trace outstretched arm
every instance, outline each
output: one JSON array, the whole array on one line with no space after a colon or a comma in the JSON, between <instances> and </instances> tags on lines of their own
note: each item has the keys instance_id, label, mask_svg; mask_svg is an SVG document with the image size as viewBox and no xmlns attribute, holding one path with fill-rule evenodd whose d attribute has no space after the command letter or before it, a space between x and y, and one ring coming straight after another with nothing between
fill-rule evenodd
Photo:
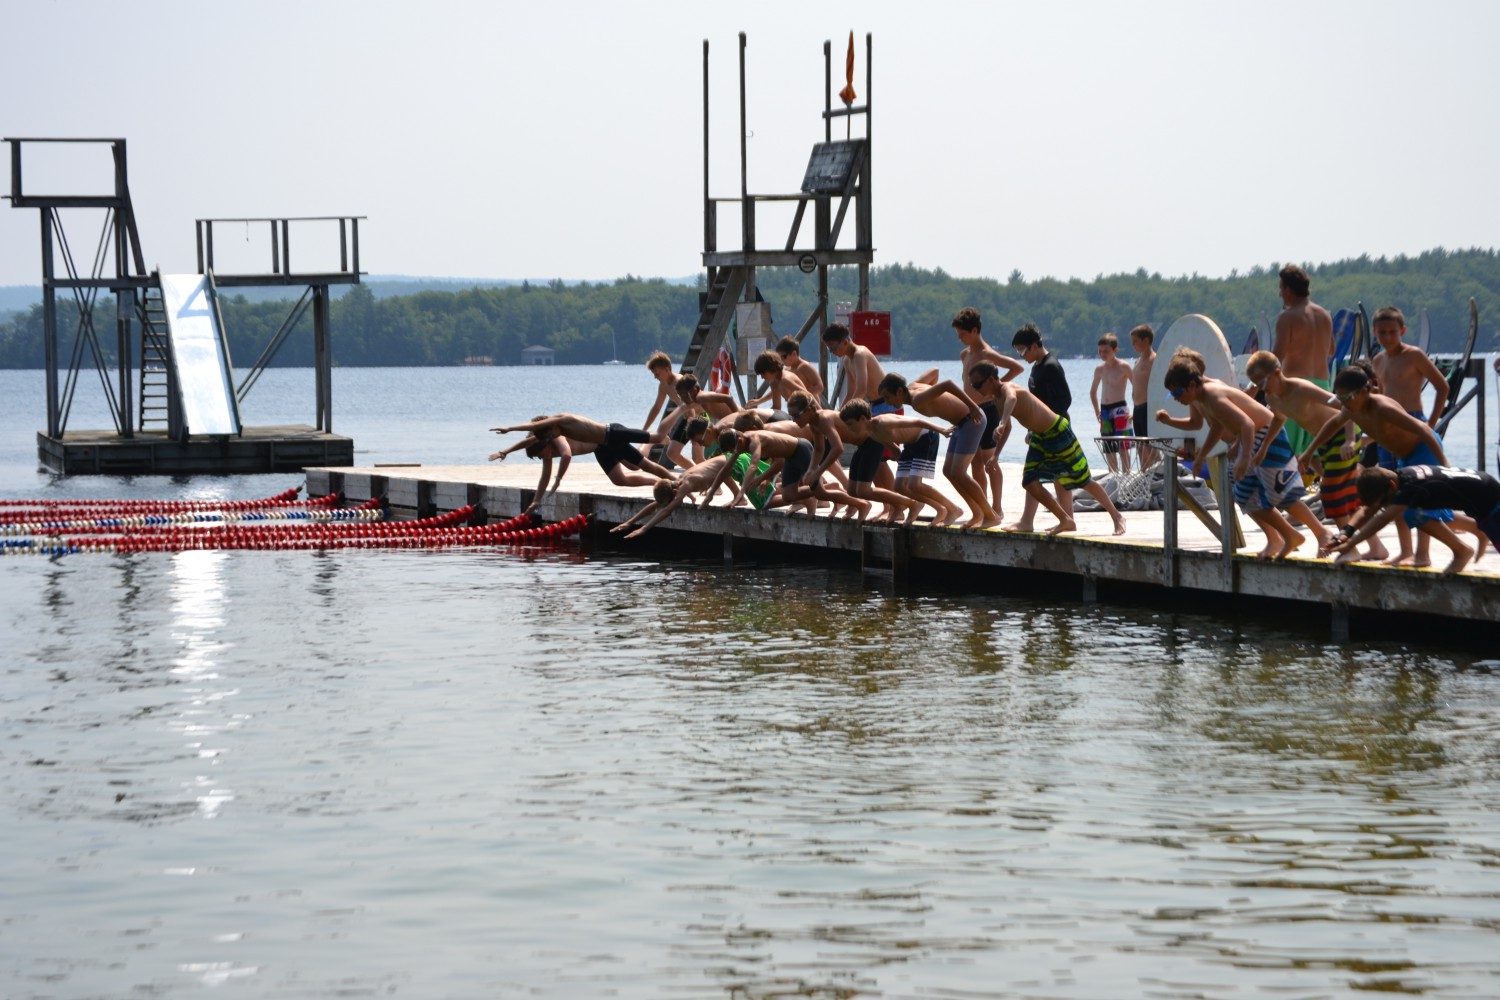
<instances>
[{"instance_id":1,"label":"outstretched arm","mask_svg":"<svg viewBox=\"0 0 1500 1000\"><path fill-rule=\"evenodd\" d=\"M619 533L623 532L642 518L649 515L657 509L658 505L654 500L644 506L624 521L610 529L610 533Z\"/></svg>"},{"instance_id":2,"label":"outstretched arm","mask_svg":"<svg viewBox=\"0 0 1500 1000\"><path fill-rule=\"evenodd\" d=\"M522 431L530 433L552 429L558 426L568 418L569 414L557 414L523 424L505 427L495 427L490 429L495 433L504 434L516 431Z\"/></svg>"},{"instance_id":3,"label":"outstretched arm","mask_svg":"<svg viewBox=\"0 0 1500 1000\"><path fill-rule=\"evenodd\" d=\"M1312 458L1325 443L1330 440L1342 425L1351 420L1352 415L1346 410L1342 408L1338 412L1329 418L1307 446L1297 457L1299 467L1308 467Z\"/></svg>"},{"instance_id":4,"label":"outstretched arm","mask_svg":"<svg viewBox=\"0 0 1500 1000\"><path fill-rule=\"evenodd\" d=\"M984 415L981 409L976 405L971 397L961 391L958 385L951 380L943 380L913 395L913 406L920 406L945 394L951 395L964 404L969 411L969 419L978 424L982 424L984 420Z\"/></svg>"},{"instance_id":5,"label":"outstretched arm","mask_svg":"<svg viewBox=\"0 0 1500 1000\"><path fill-rule=\"evenodd\" d=\"M1386 504L1380 511L1367 518L1351 534L1330 546L1329 551L1341 552L1350 550L1375 534L1407 510L1405 505Z\"/></svg>"},{"instance_id":6,"label":"outstretched arm","mask_svg":"<svg viewBox=\"0 0 1500 1000\"><path fill-rule=\"evenodd\" d=\"M540 439L533 435L525 438L511 446L492 453L488 457L488 461L504 460L508 455L517 451L523 450L536 444L540 443Z\"/></svg>"},{"instance_id":7,"label":"outstretched arm","mask_svg":"<svg viewBox=\"0 0 1500 1000\"><path fill-rule=\"evenodd\" d=\"M668 503L657 508L649 520L640 527L624 536L628 539L640 537L657 525L683 503L684 499L690 491L680 485Z\"/></svg>"}]
</instances>

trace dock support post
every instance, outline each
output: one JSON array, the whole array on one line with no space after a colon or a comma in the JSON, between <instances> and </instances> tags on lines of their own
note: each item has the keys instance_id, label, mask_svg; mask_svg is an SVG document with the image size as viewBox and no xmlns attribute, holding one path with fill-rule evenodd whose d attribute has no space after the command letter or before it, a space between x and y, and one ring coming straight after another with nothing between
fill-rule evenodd
<instances>
[{"instance_id":1,"label":"dock support post","mask_svg":"<svg viewBox=\"0 0 1500 1000\"><path fill-rule=\"evenodd\" d=\"M908 566L908 534L905 530L885 527L864 526L861 530L861 570L863 574L886 578L892 591L906 580Z\"/></svg>"},{"instance_id":2,"label":"dock support post","mask_svg":"<svg viewBox=\"0 0 1500 1000\"><path fill-rule=\"evenodd\" d=\"M1177 550L1178 546L1178 517L1177 458L1175 448L1163 453L1160 457L1163 473L1163 585L1174 589L1179 583Z\"/></svg>"},{"instance_id":3,"label":"dock support post","mask_svg":"<svg viewBox=\"0 0 1500 1000\"><path fill-rule=\"evenodd\" d=\"M1082 577L1082 595L1081 599L1084 604L1093 604L1098 603L1098 581L1096 577L1089 575Z\"/></svg>"},{"instance_id":4,"label":"dock support post","mask_svg":"<svg viewBox=\"0 0 1500 1000\"><path fill-rule=\"evenodd\" d=\"M416 487L416 518L428 518L436 515L437 511L435 500L435 484L428 480L418 480Z\"/></svg>"},{"instance_id":5,"label":"dock support post","mask_svg":"<svg viewBox=\"0 0 1500 1000\"><path fill-rule=\"evenodd\" d=\"M1347 643L1350 639L1350 614L1349 607L1345 602L1338 601L1331 603L1331 640L1338 643Z\"/></svg>"},{"instance_id":6,"label":"dock support post","mask_svg":"<svg viewBox=\"0 0 1500 1000\"><path fill-rule=\"evenodd\" d=\"M722 557L723 561L726 566L732 565L734 561L735 535L729 531L722 534Z\"/></svg>"}]
</instances>

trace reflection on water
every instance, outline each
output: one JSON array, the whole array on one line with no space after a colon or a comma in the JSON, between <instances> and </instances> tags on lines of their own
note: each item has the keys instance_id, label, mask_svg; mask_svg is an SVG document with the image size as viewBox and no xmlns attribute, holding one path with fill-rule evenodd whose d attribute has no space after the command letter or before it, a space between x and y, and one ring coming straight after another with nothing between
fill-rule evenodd
<instances>
[{"instance_id":1,"label":"reflection on water","mask_svg":"<svg viewBox=\"0 0 1500 1000\"><path fill-rule=\"evenodd\" d=\"M0 577L0 619L7 636L0 770L10 864L0 868L0 994L11 995L371 995L1119 997L1344 996L1373 990L1439 997L1493 997L1500 972L1500 690L1470 657L1390 644L1343 649L1210 618L950 592L887 598L840 569L587 560L566 549L521 553L192 553L17 564Z\"/></svg>"}]
</instances>

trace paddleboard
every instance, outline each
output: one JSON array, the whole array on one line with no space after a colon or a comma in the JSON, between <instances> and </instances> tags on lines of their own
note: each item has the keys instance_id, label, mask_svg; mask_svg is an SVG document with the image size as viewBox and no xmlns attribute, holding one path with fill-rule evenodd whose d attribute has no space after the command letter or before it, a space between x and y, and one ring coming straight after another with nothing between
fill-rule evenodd
<instances>
[{"instance_id":1,"label":"paddleboard","mask_svg":"<svg viewBox=\"0 0 1500 1000\"><path fill-rule=\"evenodd\" d=\"M1420 313L1418 327L1417 347L1424 353L1428 353L1431 339L1431 327L1427 310L1423 308Z\"/></svg>"},{"instance_id":2,"label":"paddleboard","mask_svg":"<svg viewBox=\"0 0 1500 1000\"><path fill-rule=\"evenodd\" d=\"M1158 354L1149 383L1147 400L1148 432L1149 436L1182 438L1192 437L1195 442L1202 442L1208 435L1206 426L1190 433L1158 422L1156 412L1163 408L1173 417L1186 417L1190 413L1188 407L1171 399L1162 382L1174 352L1181 347L1193 348L1205 358L1205 375L1239 386L1230 349L1220 329L1212 319L1200 314L1190 314L1177 319L1155 342ZM1217 454L1226 449L1226 443L1220 442L1210 454Z\"/></svg>"},{"instance_id":3,"label":"paddleboard","mask_svg":"<svg viewBox=\"0 0 1500 1000\"><path fill-rule=\"evenodd\" d=\"M1348 364L1355 347L1356 332L1358 324L1358 313L1349 309L1340 309L1333 315L1334 356L1330 368L1330 378Z\"/></svg>"}]
</instances>

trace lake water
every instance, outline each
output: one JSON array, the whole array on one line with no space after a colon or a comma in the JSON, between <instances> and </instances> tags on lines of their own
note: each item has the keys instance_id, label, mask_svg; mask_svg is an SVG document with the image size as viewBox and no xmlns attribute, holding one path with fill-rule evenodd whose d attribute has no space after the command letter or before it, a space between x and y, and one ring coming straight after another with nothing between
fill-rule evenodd
<instances>
[{"instance_id":1,"label":"lake water","mask_svg":"<svg viewBox=\"0 0 1500 1000\"><path fill-rule=\"evenodd\" d=\"M222 552L0 560L0 823L0 997L1047 997L1357 997L1376 991L1454 999L1500 996L1500 660L1430 636L1339 645L1265 621L960 592L882 596L845 568L586 555L570 543L551 550L287 553ZM337 370L334 428L356 438L357 462L478 462L495 444L485 427L562 407L638 424L651 398L644 370L628 368ZM0 496L252 497L299 483L297 477L58 479L36 472L34 434L44 410L38 372L0 372ZM248 423L311 422L311 374L269 371L245 407ZM1086 418L1089 362L1068 367ZM83 400L71 426L101 426L100 410ZM1464 417L1449 438L1456 462L1464 458Z\"/></svg>"}]
</instances>

